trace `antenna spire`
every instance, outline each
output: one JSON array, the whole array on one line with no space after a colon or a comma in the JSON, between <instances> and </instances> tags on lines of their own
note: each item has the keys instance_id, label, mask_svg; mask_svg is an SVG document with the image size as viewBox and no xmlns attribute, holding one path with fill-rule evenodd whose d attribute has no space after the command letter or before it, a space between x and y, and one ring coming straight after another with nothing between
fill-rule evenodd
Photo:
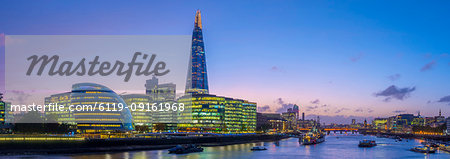
<instances>
[{"instance_id":1,"label":"antenna spire","mask_svg":"<svg viewBox=\"0 0 450 159\"><path fill-rule=\"evenodd\" d=\"M195 27L200 27L198 28L202 29L201 14L201 13L199 9L196 11L195 22Z\"/></svg>"}]
</instances>

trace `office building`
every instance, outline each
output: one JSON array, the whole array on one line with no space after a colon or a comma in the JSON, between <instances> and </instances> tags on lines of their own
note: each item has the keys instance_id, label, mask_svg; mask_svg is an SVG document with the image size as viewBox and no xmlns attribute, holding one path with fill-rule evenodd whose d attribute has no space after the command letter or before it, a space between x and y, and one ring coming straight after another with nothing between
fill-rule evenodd
<instances>
[{"instance_id":1,"label":"office building","mask_svg":"<svg viewBox=\"0 0 450 159\"><path fill-rule=\"evenodd\" d=\"M71 99L71 105L78 106L76 105L86 106L83 111L74 111L73 115L77 124L77 132L88 133L99 133L119 131L120 132L124 132L133 130L131 113L123 99L110 89L102 85L97 84L93 83L79 83L72 86Z\"/></svg>"},{"instance_id":2,"label":"office building","mask_svg":"<svg viewBox=\"0 0 450 159\"><path fill-rule=\"evenodd\" d=\"M253 133L256 129L256 103L249 102L245 100L224 97L207 94L192 94L192 96L184 96L179 99L179 102L186 102L185 109L190 111L184 111L180 113L179 119L185 121L191 121L178 124L178 130L181 132L190 132L213 133Z\"/></svg>"},{"instance_id":3,"label":"office building","mask_svg":"<svg viewBox=\"0 0 450 159\"><path fill-rule=\"evenodd\" d=\"M45 118L51 122L65 123L73 125L75 125L75 119L73 115L73 112L69 110L69 107L71 103L71 92L66 92L64 93L54 94L48 97L45 97L44 104L47 105L51 105L49 104L61 106L60 105L64 106L64 110L54 110L49 109L44 112Z\"/></svg>"},{"instance_id":4,"label":"office building","mask_svg":"<svg viewBox=\"0 0 450 159\"><path fill-rule=\"evenodd\" d=\"M151 78L153 79L146 80L145 89L146 87L146 93L149 97L150 95L151 100L156 101L174 101L176 98L176 85L172 83L169 83L159 84L159 82L158 78L154 77Z\"/></svg>"},{"instance_id":5,"label":"office building","mask_svg":"<svg viewBox=\"0 0 450 159\"><path fill-rule=\"evenodd\" d=\"M149 95L143 94L128 94L126 95L121 95L122 99L124 100L131 112L132 118L132 122L137 131L144 132L150 132L152 129L152 122L153 124L152 117L152 112L150 111L146 111L148 110L150 106L146 104L151 103L152 103L152 99Z\"/></svg>"}]
</instances>

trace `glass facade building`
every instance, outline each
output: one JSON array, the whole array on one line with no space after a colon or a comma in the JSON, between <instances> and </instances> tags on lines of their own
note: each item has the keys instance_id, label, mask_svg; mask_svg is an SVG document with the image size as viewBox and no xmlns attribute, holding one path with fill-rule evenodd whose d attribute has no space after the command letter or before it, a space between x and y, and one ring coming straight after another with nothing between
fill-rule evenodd
<instances>
[{"instance_id":1,"label":"glass facade building","mask_svg":"<svg viewBox=\"0 0 450 159\"><path fill-rule=\"evenodd\" d=\"M143 106L152 101L151 97L149 95L141 94L129 94L125 95L121 95L121 96L129 108L131 112L132 117L132 121L135 127L143 127L146 129L151 130L152 124L152 113L148 111L145 110L147 109L138 109L140 104L141 105ZM133 107L135 108L130 108Z\"/></svg>"},{"instance_id":2,"label":"glass facade building","mask_svg":"<svg viewBox=\"0 0 450 159\"><path fill-rule=\"evenodd\" d=\"M150 103L161 103L165 105L168 104L173 105L176 101L176 84L172 83L166 83L160 84L158 78L152 76L152 79L147 80L145 85L146 89L146 93L150 98ZM177 132L177 111L170 110L166 111L151 111L152 127L152 132Z\"/></svg>"},{"instance_id":3,"label":"glass facade building","mask_svg":"<svg viewBox=\"0 0 450 159\"><path fill-rule=\"evenodd\" d=\"M254 133L256 129L256 103L250 102L244 100L218 96L209 94L204 44L202 30L201 12L197 10L195 17L194 29L192 37L191 55L190 58L185 92L185 96L179 98L177 102L185 103L185 109L190 111L178 112L178 131L183 132L217 133Z\"/></svg>"},{"instance_id":4,"label":"glass facade building","mask_svg":"<svg viewBox=\"0 0 450 159\"><path fill-rule=\"evenodd\" d=\"M6 108L6 103L0 100L0 125L4 125L6 120L6 110L5 112Z\"/></svg>"},{"instance_id":5,"label":"glass facade building","mask_svg":"<svg viewBox=\"0 0 450 159\"><path fill-rule=\"evenodd\" d=\"M13 111L11 111L11 103L9 102L5 102L5 121L6 123L10 123L15 122L15 115Z\"/></svg>"},{"instance_id":6,"label":"glass facade building","mask_svg":"<svg viewBox=\"0 0 450 159\"><path fill-rule=\"evenodd\" d=\"M217 133L254 133L256 128L256 103L250 102L243 100L224 97L207 94L194 94L191 96L180 97L179 102L187 101L192 103L184 105L188 109L192 111L189 111L180 113L179 118L181 120L192 120L191 122L178 124L178 131L183 132Z\"/></svg>"},{"instance_id":7,"label":"glass facade building","mask_svg":"<svg viewBox=\"0 0 450 159\"><path fill-rule=\"evenodd\" d=\"M90 83L80 83L72 85L71 100L71 104L75 106L78 105L90 106L94 109L90 109L89 107L82 111L77 111L73 112L73 115L77 124L78 131L84 133L110 132L111 131L129 131L133 130L131 113L123 99L110 89L104 86L98 84ZM100 107L99 103L103 103L103 108ZM121 109L121 111L117 110Z\"/></svg>"},{"instance_id":8,"label":"glass facade building","mask_svg":"<svg viewBox=\"0 0 450 159\"><path fill-rule=\"evenodd\" d=\"M191 54L190 58L185 92L187 93L200 94L207 94L209 93L207 73L205 53L204 43L203 38L202 29L201 14L199 10L197 10L195 18L195 22L194 27L192 38Z\"/></svg>"},{"instance_id":9,"label":"glass facade building","mask_svg":"<svg viewBox=\"0 0 450 159\"><path fill-rule=\"evenodd\" d=\"M177 111L170 110L168 111L159 111L159 104L156 105L158 110L154 111L148 111L153 104L154 103L161 103L165 104L168 103L171 105L176 101L172 100L158 100L159 98L154 99L153 96L148 95L144 94L129 94L125 95L120 95L128 106L131 112L133 124L136 130L140 132L177 132Z\"/></svg>"}]
</instances>

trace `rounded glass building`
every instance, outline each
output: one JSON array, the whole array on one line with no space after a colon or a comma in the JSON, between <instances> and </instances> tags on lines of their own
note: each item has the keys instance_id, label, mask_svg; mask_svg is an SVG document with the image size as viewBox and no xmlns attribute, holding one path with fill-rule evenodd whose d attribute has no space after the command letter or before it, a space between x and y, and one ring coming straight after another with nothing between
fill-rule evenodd
<instances>
[{"instance_id":1,"label":"rounded glass building","mask_svg":"<svg viewBox=\"0 0 450 159\"><path fill-rule=\"evenodd\" d=\"M102 85L93 83L80 83L72 85L71 99L71 103L73 111L73 115L77 124L77 128L80 133L88 133L111 132L122 132L129 131L133 130L132 119L131 113L126 104L120 96L110 89Z\"/></svg>"}]
</instances>

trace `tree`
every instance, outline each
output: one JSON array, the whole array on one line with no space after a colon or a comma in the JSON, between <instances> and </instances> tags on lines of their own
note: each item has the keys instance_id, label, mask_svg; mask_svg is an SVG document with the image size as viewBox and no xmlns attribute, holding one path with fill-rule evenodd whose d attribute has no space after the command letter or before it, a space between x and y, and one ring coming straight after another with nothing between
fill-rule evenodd
<instances>
[{"instance_id":1,"label":"tree","mask_svg":"<svg viewBox=\"0 0 450 159\"><path fill-rule=\"evenodd\" d=\"M265 123L257 127L257 131L261 131L266 132L271 128L271 125L267 123Z\"/></svg>"},{"instance_id":2,"label":"tree","mask_svg":"<svg viewBox=\"0 0 450 159\"><path fill-rule=\"evenodd\" d=\"M57 116L55 115L50 115L46 117L48 118L44 120L39 112L33 111L31 111L27 113L20 119L18 121L14 126L14 132L18 133L31 134L53 133L59 134L63 134L71 132L70 125L65 123L60 124L56 122Z\"/></svg>"},{"instance_id":3,"label":"tree","mask_svg":"<svg viewBox=\"0 0 450 159\"><path fill-rule=\"evenodd\" d=\"M44 130L43 123L44 121L41 116L39 112L34 111L30 111L23 115L14 126L14 132L19 133L32 134L37 133L41 133L45 132Z\"/></svg>"}]
</instances>

